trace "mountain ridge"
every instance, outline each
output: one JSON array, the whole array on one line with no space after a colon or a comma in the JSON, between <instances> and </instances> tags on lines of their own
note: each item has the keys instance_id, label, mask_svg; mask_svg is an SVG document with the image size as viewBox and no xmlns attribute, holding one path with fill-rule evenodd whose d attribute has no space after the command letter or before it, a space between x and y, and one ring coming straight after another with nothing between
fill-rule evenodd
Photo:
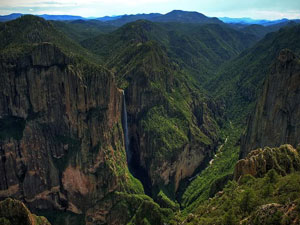
<instances>
[{"instance_id":1,"label":"mountain ridge","mask_svg":"<svg viewBox=\"0 0 300 225\"><path fill-rule=\"evenodd\" d=\"M257 97L260 92L264 80L269 71L274 59L276 59L282 49L287 48L292 49L297 54L299 54L300 48L298 40L298 36L300 31L300 25L294 25L294 26L282 28L279 31L267 34L266 36L252 47L244 51L238 56L222 66L215 77L209 81L206 86L215 98L221 100L226 101L228 106L227 111L231 118L234 117L240 122L245 124L245 120L253 108Z\"/></svg>"},{"instance_id":2,"label":"mountain ridge","mask_svg":"<svg viewBox=\"0 0 300 225\"><path fill-rule=\"evenodd\" d=\"M113 74L102 66L84 59L79 61L76 55L68 52L79 45L73 46L73 42L62 35L58 39L51 36L59 33L48 22L41 18L32 16L25 16L14 21L8 22L6 29L1 29L0 36L6 41L0 48L0 56L1 60L0 69L1 82L0 99L0 175L0 198L12 197L24 201L29 208L39 215L45 215L52 224L68 224L99 223L124 224L128 222L135 216L139 225L139 214L156 224L163 224L173 212L169 209L163 209L150 198L145 196L142 184L131 175L127 166L123 132L121 123L122 91L117 88ZM19 36L11 38L10 33L12 29L21 26L23 32L18 32ZM142 208L148 208L152 213L148 215L143 215ZM14 51L15 45L21 46L21 51ZM33 35L26 31L34 27ZM63 42L65 48L59 48ZM131 211L126 211L129 204ZM122 211L122 219L118 216ZM64 49L69 46L70 50Z\"/></svg>"},{"instance_id":3,"label":"mountain ridge","mask_svg":"<svg viewBox=\"0 0 300 225\"><path fill-rule=\"evenodd\" d=\"M45 216L54 225L68 224L81 225L105 224L110 225L188 225L197 224L214 225L245 223L251 225L263 220L268 224L295 224L299 221L298 210L299 202L299 148L295 148L298 141L298 92L299 59L294 55L299 53L299 25L284 23L266 27L255 25L246 27L220 23L199 13L176 10L163 17L164 22L154 22L147 20L134 21L119 27L95 20L48 21L39 17L27 15L16 20L0 23L0 86L0 199L11 197L22 200L35 214ZM242 138L247 114L253 111L246 133ZM251 150L250 156L238 162L239 154L246 154ZM260 142L260 136L274 141ZM264 149L251 151L257 147L266 147ZM289 47L295 54L283 49ZM265 119L266 114L272 121Z\"/></svg>"},{"instance_id":4,"label":"mountain ridge","mask_svg":"<svg viewBox=\"0 0 300 225\"><path fill-rule=\"evenodd\" d=\"M289 21L293 21L299 23L300 21L299 19L286 19L286 18L275 20L257 20L249 18L241 18L219 17L206 17L204 14L194 11L173 10L165 14L157 13L151 13L147 14L143 13L141 14L121 15L115 16L93 17L85 17L73 15L48 15L50 14L35 15L45 19L50 20L66 21L69 20L97 20L105 22L111 23L111 25L116 25L120 26L126 24L124 23L133 22L140 19L147 19L151 21L158 22L170 22L170 18L172 22L200 22L200 21L204 22L222 23L247 25L256 24L267 26L273 25ZM13 13L8 15L0 15L0 22L3 22L19 18L23 15L29 15L27 14L17 13ZM177 17L180 16L181 18Z\"/></svg>"}]
</instances>

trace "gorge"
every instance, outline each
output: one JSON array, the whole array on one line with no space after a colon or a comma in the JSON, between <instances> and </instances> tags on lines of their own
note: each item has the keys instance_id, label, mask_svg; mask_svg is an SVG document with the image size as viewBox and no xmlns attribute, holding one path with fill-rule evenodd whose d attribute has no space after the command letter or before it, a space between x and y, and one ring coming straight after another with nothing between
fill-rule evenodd
<instances>
[{"instance_id":1,"label":"gorge","mask_svg":"<svg viewBox=\"0 0 300 225\"><path fill-rule=\"evenodd\" d=\"M299 120L299 81L300 27L296 22L279 24L274 27L260 27L265 35L255 32L246 25L240 27L194 12L185 12L176 10L164 15L139 15L136 21L133 16L126 16L107 22L95 20L48 21L37 16L27 15L0 24L0 209L7 209L6 213L0 212L0 224L15 225L25 217L28 225L97 225L128 225L259 224L297 224L299 220L300 195Z\"/></svg>"},{"instance_id":2,"label":"gorge","mask_svg":"<svg viewBox=\"0 0 300 225\"><path fill-rule=\"evenodd\" d=\"M127 164L129 165L132 159L132 153L130 152L129 145L128 125L127 118L127 113L125 93L126 92L122 91L122 97L123 95L122 102L123 107L122 110L122 124L124 136L124 142L126 154Z\"/></svg>"}]
</instances>

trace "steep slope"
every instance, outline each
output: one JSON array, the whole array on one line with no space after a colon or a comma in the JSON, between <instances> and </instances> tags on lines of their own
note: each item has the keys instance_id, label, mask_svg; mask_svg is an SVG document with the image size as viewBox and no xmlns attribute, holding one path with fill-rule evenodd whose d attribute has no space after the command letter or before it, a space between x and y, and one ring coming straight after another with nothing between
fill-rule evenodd
<instances>
[{"instance_id":1,"label":"steep slope","mask_svg":"<svg viewBox=\"0 0 300 225\"><path fill-rule=\"evenodd\" d=\"M180 62L180 66L184 68L202 83L209 79L223 63L233 58L247 48L253 45L258 39L253 35L249 35L218 24L204 24L206 25L190 26L189 30L184 32L178 28L174 30L169 31L170 47L170 56ZM189 25L183 25L187 27Z\"/></svg>"},{"instance_id":2,"label":"steep slope","mask_svg":"<svg viewBox=\"0 0 300 225\"><path fill-rule=\"evenodd\" d=\"M121 121L122 103L122 92L116 87L114 77L108 70L76 55L82 49L54 29L52 25L43 19L31 16L24 16L17 20L5 23L0 31L1 38L0 55L1 60L0 69L0 137L0 198L13 197L21 200L33 211L46 216L51 221L52 225L59 224L91 225L96 224L127 224L135 215L141 220L147 218L149 222L156 218L157 224L163 224L172 211L162 209L149 198L145 200L141 183L134 179L128 170L126 159ZM138 210L143 207L147 208L148 212L155 211L147 216ZM18 30L17 36L10 34L13 30Z\"/></svg>"},{"instance_id":3,"label":"steep slope","mask_svg":"<svg viewBox=\"0 0 300 225\"><path fill-rule=\"evenodd\" d=\"M187 177L191 176L198 167L206 162L213 152L217 143L217 135L218 127L215 121L215 117L219 112L213 110L218 107L204 96L200 94L195 85L186 75L182 74L170 60L165 53L155 42L148 41L138 46L129 46L131 52L125 51L123 55L119 55L112 64L117 72L119 79L120 85L126 87L125 91L129 121L130 148L133 153L133 160L131 164L134 174L142 180L147 189L153 187L154 193L160 188L168 186L167 194L173 194L178 188L180 181ZM124 68L125 62L127 62L127 66Z\"/></svg>"},{"instance_id":4,"label":"steep slope","mask_svg":"<svg viewBox=\"0 0 300 225\"><path fill-rule=\"evenodd\" d=\"M252 150L245 159L239 160L235 166L234 175L234 180L238 181L247 175L251 175L255 177L263 177L266 173L272 169L282 176L284 176L295 171L300 171L300 158L299 154L296 149L295 149L290 145L286 144L281 146L278 148L274 148L266 147L263 149Z\"/></svg>"},{"instance_id":5,"label":"steep slope","mask_svg":"<svg viewBox=\"0 0 300 225\"><path fill-rule=\"evenodd\" d=\"M39 217L31 213L23 203L17 200L10 199L6 199L6 200L0 202L0 223L4 225L51 225L47 220L45 217Z\"/></svg>"},{"instance_id":6,"label":"steep slope","mask_svg":"<svg viewBox=\"0 0 300 225\"><path fill-rule=\"evenodd\" d=\"M222 145L220 145L215 154L213 159L210 160L209 165L205 169L195 176L189 179L189 183L187 187L183 191L180 201L182 207L184 212L190 212L193 208L197 207L205 201L214 196L217 192L221 191L229 180L232 180L235 165L238 160L239 154L239 146L238 141L240 137L241 133L241 129L237 127L232 126L229 122L224 130L224 126L220 133L222 141Z\"/></svg>"},{"instance_id":7,"label":"steep slope","mask_svg":"<svg viewBox=\"0 0 300 225\"><path fill-rule=\"evenodd\" d=\"M273 32L275 32L279 30L284 27L292 26L296 25L296 22L292 21L284 21L286 22L281 22L277 24L266 26L255 24L244 27L239 30L249 34L252 34L260 38L261 39L267 34Z\"/></svg>"},{"instance_id":8,"label":"steep slope","mask_svg":"<svg viewBox=\"0 0 300 225\"><path fill-rule=\"evenodd\" d=\"M299 58L294 55L294 53L286 49L281 51L268 76L264 84L261 96L260 96L256 105L255 111L250 118L245 136L242 138L241 149L241 157L247 156L251 149L260 148L266 146L277 146L284 143L288 143L297 146L300 142L300 128L299 124L300 108L300 63Z\"/></svg>"},{"instance_id":9,"label":"steep slope","mask_svg":"<svg viewBox=\"0 0 300 225\"><path fill-rule=\"evenodd\" d=\"M29 49L31 44L37 43L48 42L55 43L63 52L69 56L73 57L74 55L79 56L88 60L92 62L99 63L97 56L93 55L74 41L68 38L61 32L60 32L54 28L52 23L38 17L28 15L24 16L17 20L7 22L0 25L0 37L1 39L0 48L4 53L6 50L11 54L16 53L21 53L22 50L26 45Z\"/></svg>"},{"instance_id":10,"label":"steep slope","mask_svg":"<svg viewBox=\"0 0 300 225\"><path fill-rule=\"evenodd\" d=\"M172 60L177 62L181 68L185 70L201 82L206 81L216 70L220 65L236 56L248 47L252 46L258 39L253 35L248 35L225 26L214 24L206 24L202 25L196 24L164 23L154 23L147 21L141 20L136 22L128 24L109 34L105 35L100 35L94 38L82 42L82 45L101 57L104 61L116 52L124 51L123 47L128 43L153 40L166 48L168 55Z\"/></svg>"},{"instance_id":11,"label":"steep slope","mask_svg":"<svg viewBox=\"0 0 300 225\"><path fill-rule=\"evenodd\" d=\"M266 27L261 25L255 24L244 27L245 28L240 29L240 30L246 33L252 34L260 38L262 38L267 34L271 32L274 32L279 30L281 28L276 26L277 27L270 26Z\"/></svg>"},{"instance_id":12,"label":"steep slope","mask_svg":"<svg viewBox=\"0 0 300 225\"><path fill-rule=\"evenodd\" d=\"M117 89L114 83L113 77L107 70L67 56L55 45L43 42L44 38L51 41L51 34L55 37L56 32L48 22L38 18L26 16L3 25L18 29L18 24L24 24L23 32L19 32L20 39L10 37L10 29L5 29L0 32L5 44L1 50L1 92L0 96L1 132L1 198L10 196L24 200L30 208L39 209L53 209L68 210L79 215L94 207L96 201L111 192L118 189L118 180L124 178L118 178L115 161L123 162L122 167L127 168L122 144L122 130L120 122L121 93ZM114 151L115 153L110 162L104 159ZM13 52L16 45L18 49L18 53ZM110 180L105 179L105 176L111 176ZM112 145L112 140L121 140L116 142ZM31 29L32 33L28 33L26 29ZM61 40L63 44L68 40Z\"/></svg>"},{"instance_id":13,"label":"steep slope","mask_svg":"<svg viewBox=\"0 0 300 225\"><path fill-rule=\"evenodd\" d=\"M278 56L280 51L285 48L289 48L297 54L300 54L300 25L283 28L278 31L279 32L267 34L266 37L249 49L243 52L237 57L224 65L213 79L206 84L205 86L209 92L213 94L217 100L223 101L226 105L226 110L228 118L237 121L242 124L245 124L245 119L249 113L253 110L255 101L262 88L263 81L264 81L267 74L269 73L270 67L274 59Z\"/></svg>"},{"instance_id":14,"label":"steep slope","mask_svg":"<svg viewBox=\"0 0 300 225\"><path fill-rule=\"evenodd\" d=\"M116 27L97 20L75 20L73 21L52 21L52 22L57 30L59 30L67 35L67 36L75 41L80 42L86 39L98 36L99 34L112 32L112 31L116 29Z\"/></svg>"},{"instance_id":15,"label":"steep slope","mask_svg":"<svg viewBox=\"0 0 300 225\"><path fill-rule=\"evenodd\" d=\"M161 44L168 42L168 33L160 26L147 21L138 21L138 22L126 25L113 33L106 36L102 36L90 43L86 43L88 48L94 46L95 52L101 55L106 62L106 66L116 72L118 83L125 91L128 115L130 146L133 156L130 166L134 175L141 179L148 194L156 195L160 188L173 197L183 179L192 176L197 169L204 166L215 150L217 143L218 126L216 122L221 116L221 110L200 91L199 86L193 77L181 71L177 63L168 56L167 51Z\"/></svg>"},{"instance_id":16,"label":"steep slope","mask_svg":"<svg viewBox=\"0 0 300 225\"><path fill-rule=\"evenodd\" d=\"M218 192L215 196L200 204L196 204L186 212L184 211L177 213L171 224L182 224L186 225L199 224L209 225L238 224L252 225L259 224L272 225L276 224L281 225L289 224L294 225L299 224L300 220L300 200L299 196L300 186L299 184L300 180L300 163L299 150L295 149L290 145L283 145L279 147L259 149L250 152L246 159L242 159L236 164L235 171L235 178L238 182L234 180L229 182L223 190Z\"/></svg>"},{"instance_id":17,"label":"steep slope","mask_svg":"<svg viewBox=\"0 0 300 225\"><path fill-rule=\"evenodd\" d=\"M233 129L226 138L221 150L217 151L214 159L207 168L196 177L191 183L183 194L181 204L184 208L177 218L180 222L174 224L259 224L263 221L267 224L287 224L297 224L299 220L298 213L294 209L300 204L295 196L291 204L287 204L282 200L288 197L282 192L274 194L272 191L275 185L264 189L263 185L269 185L268 177L263 178L267 172L271 178L273 172L285 176L290 173L289 177L281 181L289 183L298 176L299 167L300 163L299 152L290 145L285 145L278 148L271 148L259 149L250 153L246 159L241 160L237 163L233 175L232 163L238 154L239 145L238 136L235 143L226 142L231 141ZM248 146L249 150L270 145L274 147L284 143L290 143L296 146L299 142L297 132L299 102L297 98L299 83L299 59L288 50L282 50L277 60L271 68L271 74L267 77L263 89L263 93L258 101L256 111L249 122L248 131L242 139L242 152L244 143L256 143L262 140L269 140L266 144L255 146ZM290 40L285 38L288 36L281 36L279 43L275 41L271 43L276 46L285 41L292 41L295 36L289 36ZM222 191L225 184L233 178L240 182L240 186L231 186L232 182ZM298 182L293 182L293 187L289 186L287 195L291 194L295 190L299 190ZM255 199L254 196L264 196L264 200ZM251 179L250 174L263 180ZM244 204L243 199L253 198ZM205 202L209 197L213 197L216 193L216 197ZM290 125L286 126L286 121L290 121L292 118ZM245 180L249 179L249 184L245 185ZM227 159L229 153L232 161ZM250 151L241 153L247 155ZM249 193L244 196L243 192ZM278 182L277 187L282 183ZM248 203L249 208L245 207ZM272 217L273 212L276 216ZM225 170L227 173L222 174Z\"/></svg>"}]
</instances>

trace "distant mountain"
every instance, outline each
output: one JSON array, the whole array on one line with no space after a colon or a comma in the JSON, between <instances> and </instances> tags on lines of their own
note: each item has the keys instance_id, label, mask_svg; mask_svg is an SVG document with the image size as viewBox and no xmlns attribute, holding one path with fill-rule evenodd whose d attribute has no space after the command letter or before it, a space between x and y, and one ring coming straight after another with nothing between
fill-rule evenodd
<instances>
[{"instance_id":1,"label":"distant mountain","mask_svg":"<svg viewBox=\"0 0 300 225\"><path fill-rule=\"evenodd\" d=\"M154 13L146 14L127 15L113 16L108 16L96 18L99 21L106 22L111 25L117 26L121 26L127 23L136 21L142 19L151 21L156 22L169 22L192 23L215 23L222 24L223 22L217 18L211 18L197 12L190 12L179 10L175 10L165 14ZM47 20L84 20L95 19L95 18L85 18L80 16L66 15L50 15L44 14L42 15L35 15L43 18ZM25 14L16 13L18 14L13 14L2 16L0 16L0 21L7 21L15 19L20 17Z\"/></svg>"},{"instance_id":2,"label":"distant mountain","mask_svg":"<svg viewBox=\"0 0 300 225\"><path fill-rule=\"evenodd\" d=\"M156 13L152 13L148 14L143 14L129 15L125 15L117 17L115 17L117 19L113 19L114 17L112 17L105 21L111 25L117 26L121 26L125 24L139 20L147 20L152 21L154 18L162 16L162 14ZM98 19L101 20L101 18Z\"/></svg>"},{"instance_id":3,"label":"distant mountain","mask_svg":"<svg viewBox=\"0 0 300 225\"><path fill-rule=\"evenodd\" d=\"M273 25L279 23L288 21L288 19L284 18L284 19L269 21L271 20L257 20L250 18L235 18L223 17L219 17L220 20L226 23L239 24L257 24L266 26Z\"/></svg>"},{"instance_id":4,"label":"distant mountain","mask_svg":"<svg viewBox=\"0 0 300 225\"><path fill-rule=\"evenodd\" d=\"M277 20L257 20L249 18L236 18L222 17L217 18L219 19L225 23L234 25L235 26L240 27L240 28L245 26L255 24L265 26L272 26L280 24L283 25L283 24L287 24L291 22L300 23L300 19L292 19L290 20L286 18L281 19Z\"/></svg>"},{"instance_id":5,"label":"distant mountain","mask_svg":"<svg viewBox=\"0 0 300 225\"><path fill-rule=\"evenodd\" d=\"M169 22L190 23L202 23L200 24L209 23L215 23L220 24L224 23L220 20L216 18L211 18L197 12L191 12L179 10L175 10L163 15L164 14L155 13L147 14L125 15L113 21L113 17L107 18L105 18L110 20L105 20L112 25L119 26L121 26L127 23L136 21L141 19L146 20L148 20L154 22ZM98 19L101 20L101 18Z\"/></svg>"},{"instance_id":6,"label":"distant mountain","mask_svg":"<svg viewBox=\"0 0 300 225\"><path fill-rule=\"evenodd\" d=\"M127 24L115 31L109 34L103 34L96 37L88 39L82 42L83 46L104 59L110 54L121 51L120 46L115 44L117 42L129 42L156 41L167 49L170 57L177 61L181 67L185 68L199 80L203 81L219 66L228 60L236 56L248 47L252 46L258 39L254 35L234 30L225 25L217 24L197 24L169 23L155 23L143 20L141 20Z\"/></svg>"},{"instance_id":7,"label":"distant mountain","mask_svg":"<svg viewBox=\"0 0 300 225\"><path fill-rule=\"evenodd\" d=\"M109 21L118 19L122 17L123 16L104 16L106 17L92 18L95 19L102 21Z\"/></svg>"},{"instance_id":8,"label":"distant mountain","mask_svg":"<svg viewBox=\"0 0 300 225\"><path fill-rule=\"evenodd\" d=\"M49 15L46 14L42 15L36 15L43 18L47 20L86 20L86 18L80 16L66 15Z\"/></svg>"},{"instance_id":9,"label":"distant mountain","mask_svg":"<svg viewBox=\"0 0 300 225\"><path fill-rule=\"evenodd\" d=\"M52 15L44 14L42 15L37 15L35 16L41 17L47 20L77 20L82 19L80 20L85 20L87 19L80 16L64 15ZM28 14L15 13L8 15L0 16L0 23L1 21L3 22L13 20L18 18L22 16L23 15L30 15Z\"/></svg>"},{"instance_id":10,"label":"distant mountain","mask_svg":"<svg viewBox=\"0 0 300 225\"><path fill-rule=\"evenodd\" d=\"M266 22L266 20L256 20L249 18L237 18L223 17L219 17L219 19L225 23L242 24L261 24L262 22Z\"/></svg>"},{"instance_id":11,"label":"distant mountain","mask_svg":"<svg viewBox=\"0 0 300 225\"><path fill-rule=\"evenodd\" d=\"M212 79L206 87L219 99L221 99L226 102L228 116L232 119L238 119L240 122L245 123L245 119L247 115L254 108L254 104L261 89L266 76L269 72L274 59L278 56L280 51L285 48L292 49L296 54L300 54L300 44L299 40L300 30L300 25L296 25L291 27L285 27L274 33L269 33L260 41L251 48L246 50L233 60L223 65L220 69L217 76Z\"/></svg>"},{"instance_id":12,"label":"distant mountain","mask_svg":"<svg viewBox=\"0 0 300 225\"><path fill-rule=\"evenodd\" d=\"M263 26L269 26L278 24L285 23L289 21L291 21L285 18L284 19L270 21L266 21L261 23Z\"/></svg>"},{"instance_id":13,"label":"distant mountain","mask_svg":"<svg viewBox=\"0 0 300 225\"><path fill-rule=\"evenodd\" d=\"M256 24L248 25L244 27L240 28L240 31L257 36L258 38L262 38L267 34L271 32L275 32L282 28L283 27L296 25L296 22L287 20L283 22L268 26L265 26Z\"/></svg>"},{"instance_id":14,"label":"distant mountain","mask_svg":"<svg viewBox=\"0 0 300 225\"><path fill-rule=\"evenodd\" d=\"M218 19L208 17L200 13L176 10L166 14L142 14L88 19L74 16L37 16L17 14L9 16L21 18L6 22L0 22L0 198L12 197L23 201L32 211L48 218L51 224L93 225L100 224L114 225L125 224L137 225L192 224L218 225L225 224L291 224L299 224L300 192L300 173L299 158L300 148L288 147L260 150L235 166L241 146L244 155L255 147L267 144L273 146L285 142L299 144L300 61L298 57L300 50L300 25L296 25L297 21L260 21L260 24L225 23ZM261 90L263 94L246 134L240 137L246 126L246 116L252 111ZM0 210L0 224L14 224L17 217L13 214L10 222L10 211ZM11 206L12 201L2 207ZM35 225L42 225L40 219ZM282 48L290 48L294 53Z\"/></svg>"},{"instance_id":15,"label":"distant mountain","mask_svg":"<svg viewBox=\"0 0 300 225\"><path fill-rule=\"evenodd\" d=\"M3 22L16 19L22 16L23 14L18 13L14 13L9 15L0 16L0 21Z\"/></svg>"},{"instance_id":16,"label":"distant mountain","mask_svg":"<svg viewBox=\"0 0 300 225\"><path fill-rule=\"evenodd\" d=\"M222 22L218 19L214 17L215 18L208 17L203 14L196 12L190 12L179 10L175 10L159 17L153 18L152 22L153 21L158 22L172 22L191 23L216 23L221 24Z\"/></svg>"},{"instance_id":17,"label":"distant mountain","mask_svg":"<svg viewBox=\"0 0 300 225\"><path fill-rule=\"evenodd\" d=\"M249 18L240 18L218 17L220 18L212 17L208 17L198 12L194 11L194 12L178 10L174 10L165 14L155 13L143 14L121 15L114 16L94 17L84 17L72 15L50 15L46 14L40 15L35 15L43 18L47 20L57 20L61 21L78 20L97 20L108 23L110 25L117 26L119 27L127 23L133 22L141 19L150 21L155 22L169 22L192 23L215 23L220 24L225 23L230 24L236 28L242 28L248 25L255 24L266 26L270 26L282 23L286 23L290 21L293 21L300 24L300 20L290 20L285 18L278 20L257 20ZM12 13L14 14L0 16L0 22L16 19L26 14L16 13Z\"/></svg>"}]
</instances>

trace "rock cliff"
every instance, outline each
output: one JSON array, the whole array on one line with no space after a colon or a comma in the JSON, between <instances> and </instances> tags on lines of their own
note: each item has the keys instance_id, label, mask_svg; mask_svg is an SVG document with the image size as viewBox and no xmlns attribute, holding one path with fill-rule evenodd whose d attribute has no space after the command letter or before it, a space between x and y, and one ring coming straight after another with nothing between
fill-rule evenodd
<instances>
[{"instance_id":1,"label":"rock cliff","mask_svg":"<svg viewBox=\"0 0 300 225\"><path fill-rule=\"evenodd\" d=\"M218 135L219 127L217 120L221 117L222 111L219 106L203 93L198 82L191 74L181 67L179 62L173 58L169 48L162 44L171 40L167 33L162 27L148 21L138 21L120 28L110 34L104 35L85 41L83 45L100 56L106 62L106 66L115 72L119 87L125 90L128 115L129 139L129 149L133 158L129 163L132 173L142 181L147 194L154 196L162 189L173 197L180 186L180 182L196 173L199 169L204 167L213 155L218 144Z\"/></svg>"},{"instance_id":2,"label":"rock cliff","mask_svg":"<svg viewBox=\"0 0 300 225\"><path fill-rule=\"evenodd\" d=\"M287 49L283 49L280 53L276 61L271 68L271 72L264 82L262 94L258 99L254 113L251 116L248 122L248 126L245 134L242 138L241 145L241 150L240 157L243 158L252 150L258 148L262 148L266 146L272 147L279 146L286 143L293 145L295 147L300 143L300 125L299 121L300 113L300 62L298 57L294 53Z\"/></svg>"},{"instance_id":3,"label":"rock cliff","mask_svg":"<svg viewBox=\"0 0 300 225\"><path fill-rule=\"evenodd\" d=\"M249 153L245 159L239 160L235 166L234 175L234 179L237 181L243 176L247 174L251 175L255 177L263 177L269 170L273 169L279 174L283 176L292 172L299 171L300 169L300 159L299 152L290 145L283 145L278 148L273 148L265 147L264 149L260 149L254 150Z\"/></svg>"},{"instance_id":4,"label":"rock cliff","mask_svg":"<svg viewBox=\"0 0 300 225\"><path fill-rule=\"evenodd\" d=\"M127 86L125 91L128 115L129 134L130 142L129 148L132 153L132 160L130 164L133 174L139 178L144 184L145 190L155 195L157 191L161 188L167 189L172 196L177 191L181 181L193 175L197 169L207 163L214 153L218 142L218 125L215 118L219 116L216 104L205 96L200 94L193 84L188 81L184 74L178 70L166 53L158 44L152 41L148 41L131 47L135 52L126 57L129 62L126 68L121 67L117 74ZM123 63L124 56L118 56L119 64Z\"/></svg>"},{"instance_id":5,"label":"rock cliff","mask_svg":"<svg viewBox=\"0 0 300 225\"><path fill-rule=\"evenodd\" d=\"M51 35L55 36L55 31L51 25L42 19L30 16L26 16L3 25L6 29L0 29L0 36L5 38L7 45L0 47L0 188L0 199L11 197L22 200L31 210L54 210L71 212L75 215L83 215L87 224L103 223L114 224L122 224L126 222L115 216L111 216L111 208L117 203L114 199L114 192L119 191L134 193L143 193L142 187L138 184L128 172L121 121L122 93L115 85L114 77L108 70L77 57L71 50L61 49ZM17 33L24 41L19 43L10 36L10 31L24 22L28 26L32 26L36 34ZM68 43L64 46L73 46L62 36L60 41ZM51 43L42 41L45 36Z\"/></svg>"}]
</instances>

